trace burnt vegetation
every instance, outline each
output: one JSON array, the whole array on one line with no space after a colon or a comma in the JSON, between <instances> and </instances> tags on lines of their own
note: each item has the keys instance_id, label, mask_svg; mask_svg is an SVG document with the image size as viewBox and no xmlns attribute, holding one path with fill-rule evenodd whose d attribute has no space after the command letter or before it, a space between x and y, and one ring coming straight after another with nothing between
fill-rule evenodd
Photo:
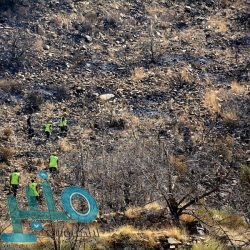
<instances>
[{"instance_id":1,"label":"burnt vegetation","mask_svg":"<svg viewBox=\"0 0 250 250\"><path fill-rule=\"evenodd\" d=\"M0 133L0 166L3 190L8 190L7 177L13 166L18 165L24 178L22 185L35 174L32 170L47 170L47 156L56 149L61 163L57 180L48 178L57 197L66 186L77 185L86 189L96 198L101 213L95 222L102 231L109 232L127 224L139 229L163 230L171 226L187 229L191 234L198 234L201 227L203 234L208 234L232 249L250 244L244 233L248 231L250 217L249 180L250 173L249 130L250 103L249 88L249 15L247 11L247 0L227 1L222 0L186 1L98 1L94 3L83 1L28 1L0 0L0 119L2 126ZM124 233L121 237L114 233L114 240L107 243L107 249L146 249L167 249L170 245L169 241L161 235L156 240L139 238L132 239ZM51 238L54 249L61 249L63 225L57 222L45 225L46 234ZM63 113L67 114L69 128L67 138L59 135L59 120ZM43 124L50 120L54 123L50 140L46 141L43 132ZM26 121L28 114L32 115L33 136L28 139ZM75 249L84 243L71 238L67 246ZM1 197L1 211L7 213L6 192ZM234 240L231 234L232 224L238 225L239 231L235 230L240 236ZM25 193L20 189L19 195L24 199ZM60 201L56 197L56 206L60 209ZM154 203L154 208L147 208ZM46 208L42 202L41 209Z\"/></svg>"}]
</instances>

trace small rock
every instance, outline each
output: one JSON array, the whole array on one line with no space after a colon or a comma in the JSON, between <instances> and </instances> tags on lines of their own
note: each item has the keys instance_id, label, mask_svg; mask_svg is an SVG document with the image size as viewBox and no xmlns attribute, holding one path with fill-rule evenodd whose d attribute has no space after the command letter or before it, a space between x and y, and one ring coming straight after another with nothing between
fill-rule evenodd
<instances>
[{"instance_id":1,"label":"small rock","mask_svg":"<svg viewBox=\"0 0 250 250\"><path fill-rule=\"evenodd\" d=\"M87 43L88 41L89 43L93 41L91 40L93 40L91 36L87 35L84 36L84 37Z\"/></svg>"},{"instance_id":2,"label":"small rock","mask_svg":"<svg viewBox=\"0 0 250 250\"><path fill-rule=\"evenodd\" d=\"M37 27L37 34L41 35L42 36L46 35L45 34L45 32L42 26L38 24Z\"/></svg>"},{"instance_id":3,"label":"small rock","mask_svg":"<svg viewBox=\"0 0 250 250\"><path fill-rule=\"evenodd\" d=\"M103 94L99 96L100 99L104 101L106 101L111 99L116 96L113 94Z\"/></svg>"},{"instance_id":4,"label":"small rock","mask_svg":"<svg viewBox=\"0 0 250 250\"><path fill-rule=\"evenodd\" d=\"M43 48L45 49L43 50L49 50L50 48L50 46L46 44L45 44Z\"/></svg>"},{"instance_id":5,"label":"small rock","mask_svg":"<svg viewBox=\"0 0 250 250\"><path fill-rule=\"evenodd\" d=\"M170 244L177 245L182 243L174 238L170 237L169 239L168 237L168 243Z\"/></svg>"},{"instance_id":6,"label":"small rock","mask_svg":"<svg viewBox=\"0 0 250 250\"><path fill-rule=\"evenodd\" d=\"M185 6L185 12L191 12L192 8L189 6Z\"/></svg>"}]
</instances>

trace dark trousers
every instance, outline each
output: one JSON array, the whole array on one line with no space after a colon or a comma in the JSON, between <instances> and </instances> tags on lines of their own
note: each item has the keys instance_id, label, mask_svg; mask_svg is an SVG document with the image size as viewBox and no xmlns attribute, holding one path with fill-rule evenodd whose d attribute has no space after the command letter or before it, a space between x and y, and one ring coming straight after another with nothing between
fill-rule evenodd
<instances>
[{"instance_id":1,"label":"dark trousers","mask_svg":"<svg viewBox=\"0 0 250 250\"><path fill-rule=\"evenodd\" d=\"M57 172L57 168L53 167L50 167L49 170L53 177L54 178L56 176Z\"/></svg>"},{"instance_id":2,"label":"dark trousers","mask_svg":"<svg viewBox=\"0 0 250 250\"><path fill-rule=\"evenodd\" d=\"M66 126L60 126L60 134L63 135L67 135L68 127Z\"/></svg>"},{"instance_id":3,"label":"dark trousers","mask_svg":"<svg viewBox=\"0 0 250 250\"><path fill-rule=\"evenodd\" d=\"M16 197L18 186L18 184L11 184L13 195Z\"/></svg>"},{"instance_id":4,"label":"dark trousers","mask_svg":"<svg viewBox=\"0 0 250 250\"><path fill-rule=\"evenodd\" d=\"M46 131L45 130L46 137L48 140L50 136L50 132Z\"/></svg>"}]
</instances>

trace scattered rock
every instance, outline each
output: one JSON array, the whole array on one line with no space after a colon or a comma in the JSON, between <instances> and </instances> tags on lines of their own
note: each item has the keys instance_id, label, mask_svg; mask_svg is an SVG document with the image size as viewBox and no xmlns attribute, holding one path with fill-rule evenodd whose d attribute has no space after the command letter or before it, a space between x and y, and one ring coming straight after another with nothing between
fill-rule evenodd
<instances>
[{"instance_id":1,"label":"scattered rock","mask_svg":"<svg viewBox=\"0 0 250 250\"><path fill-rule=\"evenodd\" d=\"M115 97L115 95L113 94L103 94L99 96L99 99L103 101L107 101Z\"/></svg>"},{"instance_id":2,"label":"scattered rock","mask_svg":"<svg viewBox=\"0 0 250 250\"><path fill-rule=\"evenodd\" d=\"M45 44L43 48L45 49L43 50L49 50L50 48L50 46L46 44Z\"/></svg>"},{"instance_id":3,"label":"scattered rock","mask_svg":"<svg viewBox=\"0 0 250 250\"><path fill-rule=\"evenodd\" d=\"M91 36L87 35L84 36L86 42L90 43L91 41L92 43L92 39L93 40Z\"/></svg>"}]
</instances>

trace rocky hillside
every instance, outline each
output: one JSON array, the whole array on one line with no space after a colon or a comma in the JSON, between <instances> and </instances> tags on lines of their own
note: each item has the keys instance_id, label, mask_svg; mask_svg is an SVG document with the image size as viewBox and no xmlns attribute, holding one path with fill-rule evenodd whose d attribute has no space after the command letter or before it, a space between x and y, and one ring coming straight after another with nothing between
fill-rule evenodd
<instances>
[{"instance_id":1,"label":"rocky hillside","mask_svg":"<svg viewBox=\"0 0 250 250\"><path fill-rule=\"evenodd\" d=\"M187 212L202 222L213 232L206 222L215 216L211 211L209 219L205 215L204 208L232 214L244 221L242 225L249 225L250 137L249 36L249 4L247 0L208 0L204 1L180 0L143 1L135 0L102 1L60 0L13 1L0 0L0 119L1 123L0 142L1 199L1 224L3 229L9 218L6 198L9 188L8 180L10 171L18 167L22 176L18 198L25 208L26 203L24 188L38 170L47 169L47 161L51 152L57 151L60 161L60 174L57 180L50 180L56 196L68 185L80 185L88 190L97 200L102 221L102 214L121 213L132 207L142 207L157 200L164 208L159 220L164 220L166 224L153 221L144 225L149 228L174 224L181 227L180 216ZM59 136L58 120L66 110L69 123L68 137ZM54 123L50 140L45 139L43 124L50 120ZM112 220L104 226L100 220L100 229L110 231L122 224L118 220ZM35 133L32 139L28 138L27 119L30 114ZM246 245L249 239L243 237L242 242L225 241L229 245ZM142 227L134 222L126 221L126 224ZM222 224L221 234L229 234ZM179 214L174 215L175 207ZM58 196L57 205L61 207Z\"/></svg>"}]
</instances>

